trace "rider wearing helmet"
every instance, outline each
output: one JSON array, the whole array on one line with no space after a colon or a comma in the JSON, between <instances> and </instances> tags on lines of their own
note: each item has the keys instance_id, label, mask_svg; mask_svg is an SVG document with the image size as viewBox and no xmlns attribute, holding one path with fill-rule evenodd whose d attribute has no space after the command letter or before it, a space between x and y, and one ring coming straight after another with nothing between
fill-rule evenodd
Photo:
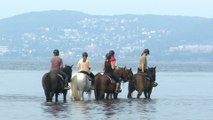
<instances>
[{"instance_id":1,"label":"rider wearing helmet","mask_svg":"<svg viewBox=\"0 0 213 120\"><path fill-rule=\"evenodd\" d=\"M112 69L115 70L116 68L116 59L114 55L115 55L115 54L114 50L110 50L109 53L111 57L110 60L112 64Z\"/></svg>"},{"instance_id":2,"label":"rider wearing helmet","mask_svg":"<svg viewBox=\"0 0 213 120\"><path fill-rule=\"evenodd\" d=\"M108 53L107 52L106 57L103 67L104 65L104 73L110 74L110 75L116 82L116 89L115 91L116 93L120 92L119 87L120 80L119 79L117 76L118 75L115 75L113 68L113 64L110 59L111 59L111 55L112 54Z\"/></svg>"},{"instance_id":3,"label":"rider wearing helmet","mask_svg":"<svg viewBox=\"0 0 213 120\"><path fill-rule=\"evenodd\" d=\"M54 56L52 58L50 62L51 64L51 69L49 70L54 71L55 71L59 74L63 76L63 78L65 78L63 82L64 82L64 87L65 85L64 89L69 89L68 84L68 75L61 70L63 67L63 61L59 56L59 50L57 49L56 48L53 52Z\"/></svg>"},{"instance_id":4,"label":"rider wearing helmet","mask_svg":"<svg viewBox=\"0 0 213 120\"><path fill-rule=\"evenodd\" d=\"M139 62L138 71L139 72L145 73L145 75L149 80L153 80L152 79L151 75L147 72L148 66L147 61L147 57L150 53L149 49L144 49L144 50L141 55ZM157 84L155 81L153 84L153 87L156 87L157 85Z\"/></svg>"},{"instance_id":5,"label":"rider wearing helmet","mask_svg":"<svg viewBox=\"0 0 213 120\"><path fill-rule=\"evenodd\" d=\"M144 49L143 53L142 53L139 61L138 72L145 72L145 69L149 68L147 66L147 56L150 54L149 49Z\"/></svg>"},{"instance_id":6,"label":"rider wearing helmet","mask_svg":"<svg viewBox=\"0 0 213 120\"><path fill-rule=\"evenodd\" d=\"M95 77L93 73L90 71L91 67L90 62L88 58L88 53L87 52L83 52L82 54L82 58L78 61L77 66L80 73L84 73L88 75L91 79L92 81L92 86L94 82L94 77Z\"/></svg>"}]
</instances>

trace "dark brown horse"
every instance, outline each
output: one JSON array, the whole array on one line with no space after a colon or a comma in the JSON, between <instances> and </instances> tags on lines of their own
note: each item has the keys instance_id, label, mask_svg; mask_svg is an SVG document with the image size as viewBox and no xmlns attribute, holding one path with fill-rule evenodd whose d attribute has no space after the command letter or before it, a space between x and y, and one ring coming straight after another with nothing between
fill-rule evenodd
<instances>
[{"instance_id":1,"label":"dark brown horse","mask_svg":"<svg viewBox=\"0 0 213 120\"><path fill-rule=\"evenodd\" d=\"M66 101L67 90L65 89L64 88L64 83L62 79L57 73L56 71L51 71L49 72L44 74L42 78L42 84L46 98L46 102L52 102L52 99L55 93L55 102L58 102L58 97L59 93L63 93L63 98L65 103ZM68 75L68 77L69 83L72 75L72 68L73 64L72 66L65 65L65 67L61 70Z\"/></svg>"},{"instance_id":2,"label":"dark brown horse","mask_svg":"<svg viewBox=\"0 0 213 120\"><path fill-rule=\"evenodd\" d=\"M140 97L143 91L146 99L147 97L149 100L152 92L153 86L153 82L155 81L156 75L156 67L151 67L153 68L148 68L148 73L151 75L152 79L153 80L148 80L144 73L137 73L133 75L133 79L129 81L128 92L128 96L126 97L131 98L132 98L131 93L135 90L137 90L138 91L137 98L141 98Z\"/></svg>"},{"instance_id":3,"label":"dark brown horse","mask_svg":"<svg viewBox=\"0 0 213 120\"><path fill-rule=\"evenodd\" d=\"M114 99L117 99L117 95L119 94L114 92L116 88L116 84L114 80L112 78L111 79L109 75L98 73L95 77L94 85L95 91L94 89L95 95L96 100L103 99L104 99L104 96L106 92L107 94L106 99L109 99L109 95L113 93ZM126 69L126 67L122 67L124 68L119 68L115 70L115 74L119 77L120 77L123 82L126 82L130 80L131 79L132 79L133 74L131 69Z\"/></svg>"}]
</instances>

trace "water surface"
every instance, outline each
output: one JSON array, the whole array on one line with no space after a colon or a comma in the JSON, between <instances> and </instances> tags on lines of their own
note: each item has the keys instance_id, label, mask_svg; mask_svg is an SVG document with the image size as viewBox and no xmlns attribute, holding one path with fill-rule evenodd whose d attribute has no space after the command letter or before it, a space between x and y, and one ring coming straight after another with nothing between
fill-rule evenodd
<instances>
[{"instance_id":1,"label":"water surface","mask_svg":"<svg viewBox=\"0 0 213 120\"><path fill-rule=\"evenodd\" d=\"M71 101L69 95L67 97L68 102L64 104L62 95L59 95L59 103L46 103L45 98L41 84L41 77L47 70L0 70L0 87L1 85L0 94L0 112L2 120L44 120L61 119L68 120L72 119L83 120L101 120L118 119L127 120L128 119L145 120L212 120L213 116L213 99L212 88L213 84L212 80L213 76L212 72L158 72L156 78L159 85L154 89L150 100L146 100L142 94L141 99L136 99L137 92L133 92L133 99L129 99L126 97L128 88L127 83L122 84L123 92L118 96L119 100L111 100L95 101L94 94L92 96L92 100L88 100L88 97L85 93L85 101L79 101L75 102Z\"/></svg>"}]
</instances>

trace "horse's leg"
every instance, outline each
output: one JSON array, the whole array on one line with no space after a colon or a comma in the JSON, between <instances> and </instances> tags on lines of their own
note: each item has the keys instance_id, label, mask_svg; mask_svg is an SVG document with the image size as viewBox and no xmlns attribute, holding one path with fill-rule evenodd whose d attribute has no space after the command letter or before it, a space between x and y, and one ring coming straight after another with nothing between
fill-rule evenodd
<instances>
[{"instance_id":1,"label":"horse's leg","mask_svg":"<svg viewBox=\"0 0 213 120\"><path fill-rule=\"evenodd\" d=\"M147 94L148 94L147 91L144 91L144 95L146 99L148 97Z\"/></svg>"},{"instance_id":2,"label":"horse's leg","mask_svg":"<svg viewBox=\"0 0 213 120\"><path fill-rule=\"evenodd\" d=\"M129 81L128 89L128 93L127 97L130 98L132 98L132 95L131 95L134 90L135 90L135 86L133 82L134 81Z\"/></svg>"},{"instance_id":3,"label":"horse's leg","mask_svg":"<svg viewBox=\"0 0 213 120\"><path fill-rule=\"evenodd\" d=\"M118 93L114 93L113 95L114 99L117 99Z\"/></svg>"},{"instance_id":4,"label":"horse's leg","mask_svg":"<svg viewBox=\"0 0 213 120\"><path fill-rule=\"evenodd\" d=\"M89 99L90 101L91 99L91 89L88 93Z\"/></svg>"},{"instance_id":5,"label":"horse's leg","mask_svg":"<svg viewBox=\"0 0 213 120\"><path fill-rule=\"evenodd\" d=\"M81 99L83 102L84 98L84 91L82 91L82 93L81 97L82 95Z\"/></svg>"},{"instance_id":6,"label":"horse's leg","mask_svg":"<svg viewBox=\"0 0 213 120\"><path fill-rule=\"evenodd\" d=\"M58 93L55 93L55 102L58 102Z\"/></svg>"},{"instance_id":7,"label":"horse's leg","mask_svg":"<svg viewBox=\"0 0 213 120\"><path fill-rule=\"evenodd\" d=\"M106 98L108 101L109 97L109 93L108 92Z\"/></svg>"},{"instance_id":8,"label":"horse's leg","mask_svg":"<svg viewBox=\"0 0 213 120\"><path fill-rule=\"evenodd\" d=\"M99 91L100 95L99 93L100 96L99 97L100 99L104 99L105 95L105 92L102 90Z\"/></svg>"},{"instance_id":9,"label":"horse's leg","mask_svg":"<svg viewBox=\"0 0 213 120\"><path fill-rule=\"evenodd\" d=\"M152 87L148 92L148 97L147 97L149 100L152 92Z\"/></svg>"},{"instance_id":10,"label":"horse's leg","mask_svg":"<svg viewBox=\"0 0 213 120\"><path fill-rule=\"evenodd\" d=\"M81 101L83 101L83 90L80 90L79 88L78 95L78 99Z\"/></svg>"},{"instance_id":11,"label":"horse's leg","mask_svg":"<svg viewBox=\"0 0 213 120\"><path fill-rule=\"evenodd\" d=\"M112 93L110 93L110 98L112 101Z\"/></svg>"},{"instance_id":12,"label":"horse's leg","mask_svg":"<svg viewBox=\"0 0 213 120\"><path fill-rule=\"evenodd\" d=\"M97 101L98 99L98 94L97 89L94 90L95 98Z\"/></svg>"},{"instance_id":13,"label":"horse's leg","mask_svg":"<svg viewBox=\"0 0 213 120\"><path fill-rule=\"evenodd\" d=\"M64 90L63 95L64 103L66 103L66 100L67 90Z\"/></svg>"},{"instance_id":14,"label":"horse's leg","mask_svg":"<svg viewBox=\"0 0 213 120\"><path fill-rule=\"evenodd\" d=\"M141 89L140 91L139 89L137 96L138 100L139 99L142 93Z\"/></svg>"},{"instance_id":15,"label":"horse's leg","mask_svg":"<svg viewBox=\"0 0 213 120\"><path fill-rule=\"evenodd\" d=\"M46 102L50 102L50 92L49 91L45 91L46 101Z\"/></svg>"},{"instance_id":16,"label":"horse's leg","mask_svg":"<svg viewBox=\"0 0 213 120\"><path fill-rule=\"evenodd\" d=\"M49 94L49 102L53 102L52 101L54 94L55 93L51 92Z\"/></svg>"}]
</instances>

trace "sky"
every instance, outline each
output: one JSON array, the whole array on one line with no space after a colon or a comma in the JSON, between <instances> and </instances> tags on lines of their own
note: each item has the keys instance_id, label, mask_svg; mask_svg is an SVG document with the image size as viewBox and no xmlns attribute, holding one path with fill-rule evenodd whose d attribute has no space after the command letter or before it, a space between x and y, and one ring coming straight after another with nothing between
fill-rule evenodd
<instances>
[{"instance_id":1,"label":"sky","mask_svg":"<svg viewBox=\"0 0 213 120\"><path fill-rule=\"evenodd\" d=\"M210 18L213 18L213 0L0 0L0 19L10 17L21 14L38 11L57 10L71 10L78 11L93 15L113 15L130 14L145 15L143 14L165 15L169 15L194 16Z\"/></svg>"}]
</instances>

